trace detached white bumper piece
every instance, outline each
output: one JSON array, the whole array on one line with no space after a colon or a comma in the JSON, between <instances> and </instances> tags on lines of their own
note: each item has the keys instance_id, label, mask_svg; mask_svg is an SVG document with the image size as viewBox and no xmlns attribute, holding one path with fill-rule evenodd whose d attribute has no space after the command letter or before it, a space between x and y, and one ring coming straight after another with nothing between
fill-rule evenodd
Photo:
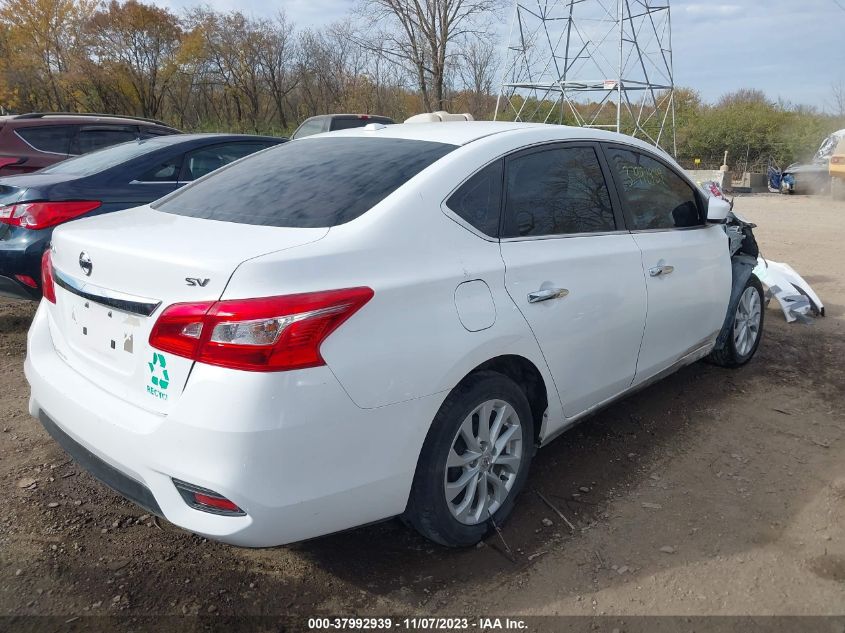
<instances>
[{"instance_id":1,"label":"detached white bumper piece","mask_svg":"<svg viewBox=\"0 0 845 633\"><path fill-rule=\"evenodd\" d=\"M780 305L787 322L799 321L806 322L810 315L817 315L824 316L824 306L820 299L807 282L788 264L767 260L760 256L753 272L757 276L767 289L767 298L774 297Z\"/></svg>"}]
</instances>

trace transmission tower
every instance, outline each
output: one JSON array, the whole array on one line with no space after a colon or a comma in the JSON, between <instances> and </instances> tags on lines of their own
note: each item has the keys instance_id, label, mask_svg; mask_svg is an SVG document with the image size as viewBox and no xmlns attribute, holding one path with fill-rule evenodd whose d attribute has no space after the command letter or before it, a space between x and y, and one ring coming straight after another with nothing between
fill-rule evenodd
<instances>
[{"instance_id":1,"label":"transmission tower","mask_svg":"<svg viewBox=\"0 0 845 633\"><path fill-rule=\"evenodd\" d=\"M669 0L516 0L506 49L500 93L497 100L496 119L568 124L614 130L642 138L675 154L674 88Z\"/></svg>"}]
</instances>

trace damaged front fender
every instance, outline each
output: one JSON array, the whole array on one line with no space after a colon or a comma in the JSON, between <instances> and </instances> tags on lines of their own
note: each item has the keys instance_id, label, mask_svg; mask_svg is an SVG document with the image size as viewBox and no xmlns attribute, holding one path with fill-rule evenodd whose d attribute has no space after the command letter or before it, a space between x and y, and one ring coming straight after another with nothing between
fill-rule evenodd
<instances>
[{"instance_id":1,"label":"damaged front fender","mask_svg":"<svg viewBox=\"0 0 845 633\"><path fill-rule=\"evenodd\" d=\"M757 264L757 259L751 256L743 254L737 254L732 257L732 286L731 295L725 319L723 326L717 338L714 348L716 350L723 349L729 338L733 325L733 318L736 311L741 296Z\"/></svg>"}]
</instances>

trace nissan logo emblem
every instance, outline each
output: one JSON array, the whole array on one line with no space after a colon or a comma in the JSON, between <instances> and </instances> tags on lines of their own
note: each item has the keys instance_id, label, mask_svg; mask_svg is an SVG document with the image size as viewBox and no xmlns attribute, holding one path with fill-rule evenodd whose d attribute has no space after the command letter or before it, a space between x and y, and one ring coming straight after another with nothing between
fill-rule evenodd
<instances>
[{"instance_id":1,"label":"nissan logo emblem","mask_svg":"<svg viewBox=\"0 0 845 633\"><path fill-rule=\"evenodd\" d=\"M87 252L84 251L80 253L79 260L79 265L82 270L86 276L90 276L92 272L93 266L92 261L90 257Z\"/></svg>"}]
</instances>

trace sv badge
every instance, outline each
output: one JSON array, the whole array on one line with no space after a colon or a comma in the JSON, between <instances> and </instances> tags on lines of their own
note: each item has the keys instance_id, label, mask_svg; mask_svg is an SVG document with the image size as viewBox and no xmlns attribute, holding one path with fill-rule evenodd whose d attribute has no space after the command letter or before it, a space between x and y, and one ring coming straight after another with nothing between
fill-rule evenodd
<instances>
[{"instance_id":1,"label":"sv badge","mask_svg":"<svg viewBox=\"0 0 845 633\"><path fill-rule=\"evenodd\" d=\"M202 278L204 279L198 278L186 277L185 280L188 286L196 287L197 286L204 287L210 282L210 278Z\"/></svg>"}]
</instances>

